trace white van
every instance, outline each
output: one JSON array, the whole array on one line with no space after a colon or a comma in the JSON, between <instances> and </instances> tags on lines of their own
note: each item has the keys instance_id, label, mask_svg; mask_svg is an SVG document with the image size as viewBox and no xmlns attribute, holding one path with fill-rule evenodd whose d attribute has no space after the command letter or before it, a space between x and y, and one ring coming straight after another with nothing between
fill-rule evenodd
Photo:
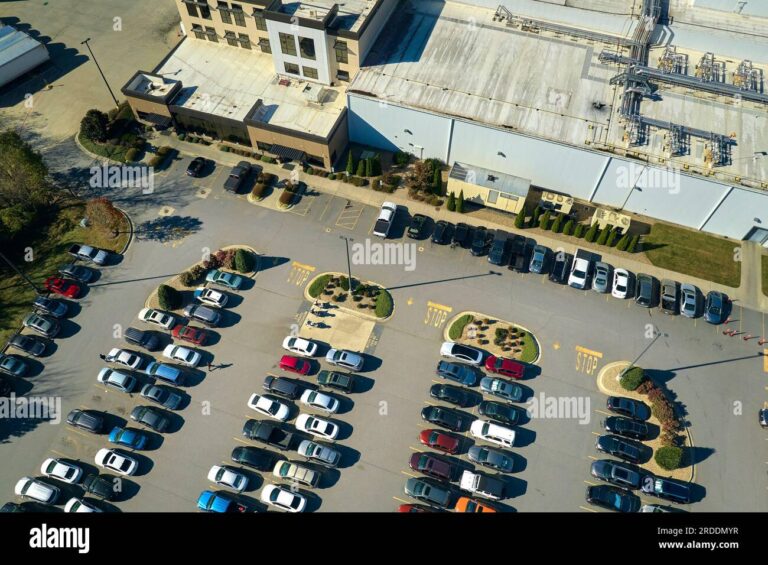
<instances>
[{"instance_id":1,"label":"white van","mask_svg":"<svg viewBox=\"0 0 768 565\"><path fill-rule=\"evenodd\" d=\"M471 424L470 433L473 437L504 447L511 447L514 445L515 431L506 427L487 421L481 419L477 419Z\"/></svg>"},{"instance_id":2,"label":"white van","mask_svg":"<svg viewBox=\"0 0 768 565\"><path fill-rule=\"evenodd\" d=\"M60 492L58 488L29 477L24 477L17 482L14 491L16 495L43 503L53 504L59 496Z\"/></svg>"}]
</instances>

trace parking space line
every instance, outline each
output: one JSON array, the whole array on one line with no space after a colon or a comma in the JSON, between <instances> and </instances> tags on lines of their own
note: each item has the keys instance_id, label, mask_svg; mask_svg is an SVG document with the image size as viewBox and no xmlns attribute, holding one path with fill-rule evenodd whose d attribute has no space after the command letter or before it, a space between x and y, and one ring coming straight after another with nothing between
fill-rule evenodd
<instances>
[{"instance_id":1,"label":"parking space line","mask_svg":"<svg viewBox=\"0 0 768 565\"><path fill-rule=\"evenodd\" d=\"M592 482L585 480L584 479L584 483L591 486L598 486L598 483Z\"/></svg>"},{"instance_id":2,"label":"parking space line","mask_svg":"<svg viewBox=\"0 0 768 565\"><path fill-rule=\"evenodd\" d=\"M590 455L586 457L590 458L589 459L595 460L599 459L597 457Z\"/></svg>"},{"instance_id":3,"label":"parking space line","mask_svg":"<svg viewBox=\"0 0 768 565\"><path fill-rule=\"evenodd\" d=\"M244 444L247 445L252 445L251 442L241 439L243 438L233 437L234 440Z\"/></svg>"},{"instance_id":4,"label":"parking space line","mask_svg":"<svg viewBox=\"0 0 768 565\"><path fill-rule=\"evenodd\" d=\"M588 349L584 347L576 345L575 349L578 353L579 352L583 353L587 355L593 356L598 358L602 358L603 354L600 352Z\"/></svg>"},{"instance_id":5,"label":"parking space line","mask_svg":"<svg viewBox=\"0 0 768 565\"><path fill-rule=\"evenodd\" d=\"M580 509L591 512L596 513L600 513L599 511L594 509L582 506L579 506Z\"/></svg>"},{"instance_id":6,"label":"parking space line","mask_svg":"<svg viewBox=\"0 0 768 565\"><path fill-rule=\"evenodd\" d=\"M421 448L416 448L412 446L409 446L410 449L414 451L419 452L421 451Z\"/></svg>"},{"instance_id":7,"label":"parking space line","mask_svg":"<svg viewBox=\"0 0 768 565\"><path fill-rule=\"evenodd\" d=\"M409 502L398 497L393 496L392 498L397 501L406 504L411 504L411 502Z\"/></svg>"},{"instance_id":8,"label":"parking space line","mask_svg":"<svg viewBox=\"0 0 768 565\"><path fill-rule=\"evenodd\" d=\"M600 436L601 434L597 432L591 432L593 435Z\"/></svg>"},{"instance_id":9,"label":"parking space line","mask_svg":"<svg viewBox=\"0 0 768 565\"><path fill-rule=\"evenodd\" d=\"M63 457L67 458L68 456L65 454L53 449L50 449L51 452L61 457Z\"/></svg>"},{"instance_id":10,"label":"parking space line","mask_svg":"<svg viewBox=\"0 0 768 565\"><path fill-rule=\"evenodd\" d=\"M763 352L764 368L764 372L768 372L768 349L764 349Z\"/></svg>"},{"instance_id":11,"label":"parking space line","mask_svg":"<svg viewBox=\"0 0 768 565\"><path fill-rule=\"evenodd\" d=\"M418 475L404 471L401 470L401 473L407 476L415 478L418 478Z\"/></svg>"},{"instance_id":12,"label":"parking space line","mask_svg":"<svg viewBox=\"0 0 768 565\"><path fill-rule=\"evenodd\" d=\"M600 414L608 416L612 416L612 414L608 412L600 410L601 409L595 409L595 412Z\"/></svg>"},{"instance_id":13,"label":"parking space line","mask_svg":"<svg viewBox=\"0 0 768 565\"><path fill-rule=\"evenodd\" d=\"M335 226L350 230L354 230L364 211L364 206L353 204L348 207L345 207L339 214L336 219Z\"/></svg>"}]
</instances>

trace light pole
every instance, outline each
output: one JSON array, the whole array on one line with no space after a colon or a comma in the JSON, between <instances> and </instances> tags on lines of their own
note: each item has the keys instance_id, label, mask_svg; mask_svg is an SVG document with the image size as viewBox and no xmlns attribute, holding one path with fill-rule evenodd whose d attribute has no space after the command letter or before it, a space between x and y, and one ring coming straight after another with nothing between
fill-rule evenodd
<instances>
[{"instance_id":1,"label":"light pole","mask_svg":"<svg viewBox=\"0 0 768 565\"><path fill-rule=\"evenodd\" d=\"M32 281L7 258L4 254L0 253L0 257L20 276L34 289L37 294L42 294L42 292Z\"/></svg>"},{"instance_id":2,"label":"light pole","mask_svg":"<svg viewBox=\"0 0 768 565\"><path fill-rule=\"evenodd\" d=\"M90 47L89 42L92 38L88 38L80 43L81 45L85 45L89 52L92 59L96 65L99 72L114 102L116 107L119 107L119 103L112 90L109 84Z\"/></svg>"},{"instance_id":3,"label":"light pole","mask_svg":"<svg viewBox=\"0 0 768 565\"><path fill-rule=\"evenodd\" d=\"M348 291L348 296L351 297L354 285L352 276L351 271L351 264L349 252L349 242L354 240L353 238L343 235L338 236L345 241L346 253L347 262L348 270L348 278L349 282Z\"/></svg>"},{"instance_id":4,"label":"light pole","mask_svg":"<svg viewBox=\"0 0 768 565\"><path fill-rule=\"evenodd\" d=\"M655 343L662 335L666 337L668 334L662 334L654 325L655 335L653 339L627 367L623 370L619 376L619 380L632 368L633 368L640 359Z\"/></svg>"}]
</instances>

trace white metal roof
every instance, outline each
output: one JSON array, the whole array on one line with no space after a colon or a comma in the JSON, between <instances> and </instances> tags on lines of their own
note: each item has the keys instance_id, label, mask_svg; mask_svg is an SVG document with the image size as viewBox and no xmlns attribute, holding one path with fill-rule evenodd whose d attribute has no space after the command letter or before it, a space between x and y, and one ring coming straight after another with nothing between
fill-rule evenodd
<instances>
[{"instance_id":1,"label":"white metal roof","mask_svg":"<svg viewBox=\"0 0 768 565\"><path fill-rule=\"evenodd\" d=\"M41 43L31 37L27 34L7 25L0 24L0 67L24 55L29 52L39 48Z\"/></svg>"}]
</instances>

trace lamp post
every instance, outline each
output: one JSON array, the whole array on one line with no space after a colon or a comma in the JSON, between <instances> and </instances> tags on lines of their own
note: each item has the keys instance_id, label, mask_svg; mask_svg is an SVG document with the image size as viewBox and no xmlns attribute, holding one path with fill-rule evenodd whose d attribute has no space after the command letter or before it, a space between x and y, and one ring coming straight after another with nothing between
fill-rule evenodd
<instances>
[{"instance_id":1,"label":"lamp post","mask_svg":"<svg viewBox=\"0 0 768 565\"><path fill-rule=\"evenodd\" d=\"M349 252L349 242L354 240L353 238L343 235L338 236L345 241L346 253L347 264L348 270L348 278L349 282L348 291L348 296L351 297L354 285L352 276L351 271L351 262Z\"/></svg>"},{"instance_id":2,"label":"lamp post","mask_svg":"<svg viewBox=\"0 0 768 565\"><path fill-rule=\"evenodd\" d=\"M81 42L81 44L86 46L90 54L91 58L94 62L114 102L116 107L119 107L119 103L112 90L103 72L90 47L89 42L92 38L88 38Z\"/></svg>"},{"instance_id":3,"label":"lamp post","mask_svg":"<svg viewBox=\"0 0 768 565\"><path fill-rule=\"evenodd\" d=\"M26 275L19 269L2 253L0 253L0 257L20 276L34 289L37 294L42 294L42 291L32 282L30 278Z\"/></svg>"},{"instance_id":4,"label":"lamp post","mask_svg":"<svg viewBox=\"0 0 768 565\"><path fill-rule=\"evenodd\" d=\"M633 368L640 359L655 343L659 338L663 336L667 337L667 334L662 334L654 325L655 335L653 339L627 367L623 370L619 376L619 380L631 369Z\"/></svg>"}]
</instances>

